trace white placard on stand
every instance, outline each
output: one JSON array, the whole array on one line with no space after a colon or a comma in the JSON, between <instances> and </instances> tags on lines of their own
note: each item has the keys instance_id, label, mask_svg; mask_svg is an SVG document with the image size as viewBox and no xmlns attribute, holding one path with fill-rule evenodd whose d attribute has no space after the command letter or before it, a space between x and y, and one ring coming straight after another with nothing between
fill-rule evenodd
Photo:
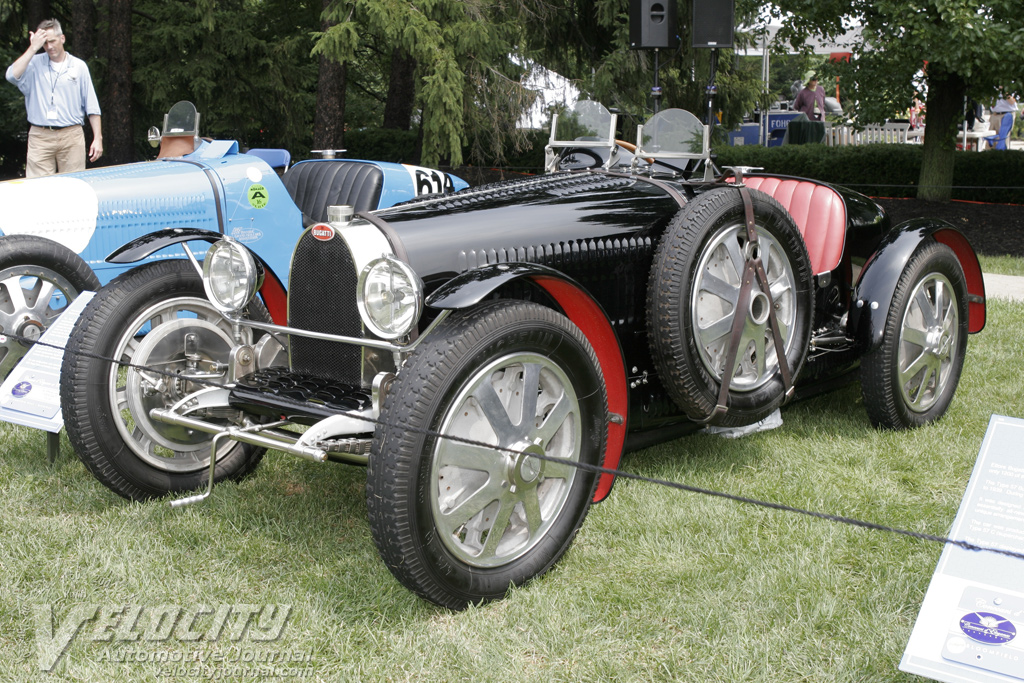
<instances>
[{"instance_id":1,"label":"white placard on stand","mask_svg":"<svg viewBox=\"0 0 1024 683\"><path fill-rule=\"evenodd\" d=\"M1024 559L985 551L972 551L948 544L943 550L901 662L899 669L947 683L1007 683L1024 681ZM1000 550L1024 553L1024 420L1000 416L992 417L970 480L949 537Z\"/></svg>"}]
</instances>

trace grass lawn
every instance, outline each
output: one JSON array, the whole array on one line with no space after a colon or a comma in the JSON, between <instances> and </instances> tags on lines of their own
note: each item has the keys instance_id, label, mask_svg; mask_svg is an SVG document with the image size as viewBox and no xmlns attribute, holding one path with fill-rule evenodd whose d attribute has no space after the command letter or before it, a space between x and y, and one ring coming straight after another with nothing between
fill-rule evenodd
<instances>
[{"instance_id":1,"label":"grass lawn","mask_svg":"<svg viewBox=\"0 0 1024 683\"><path fill-rule=\"evenodd\" d=\"M241 485L222 485L205 504L172 511L165 502L129 504L93 480L65 442L55 466L47 464L44 433L3 424L0 461L0 681L58 680L107 681L194 680L208 674L231 680L590 681L918 681L896 669L941 550L940 545L629 481L620 481L607 501L593 508L571 550L549 574L496 603L458 613L441 611L401 588L378 559L366 521L362 469L337 465L318 465L274 453ZM1023 417L1024 305L990 301L987 329L969 341L965 372L951 410L941 422L913 432L883 433L869 427L858 385L784 409L781 429L733 441L699 434L629 455L622 467L645 475L929 533L945 534L954 517L992 413ZM278 640L257 640L270 625L254 619L247 633L231 632L249 612L270 604L292 606ZM49 643L53 658L69 643L52 674L41 673L39 642ZM217 641L191 634L211 631L219 613L227 625ZM75 634L75 617L98 605L100 613ZM110 617L124 605L139 621ZM36 615L52 616L53 634ZM268 656L298 659L267 665Z\"/></svg>"},{"instance_id":2,"label":"grass lawn","mask_svg":"<svg viewBox=\"0 0 1024 683\"><path fill-rule=\"evenodd\" d=\"M1002 256L986 256L982 255L979 258L983 272L1005 275L1020 276L1024 276L1024 258L1006 255Z\"/></svg>"}]
</instances>

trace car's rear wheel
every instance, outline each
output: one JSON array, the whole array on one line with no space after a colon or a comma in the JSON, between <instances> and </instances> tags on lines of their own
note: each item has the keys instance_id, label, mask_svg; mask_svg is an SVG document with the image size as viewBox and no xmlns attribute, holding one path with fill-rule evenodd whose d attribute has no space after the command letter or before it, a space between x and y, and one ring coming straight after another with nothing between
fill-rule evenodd
<instances>
[{"instance_id":1,"label":"car's rear wheel","mask_svg":"<svg viewBox=\"0 0 1024 683\"><path fill-rule=\"evenodd\" d=\"M798 228L783 207L771 197L755 190L750 191L757 236L757 248L748 239L743 201L737 188L713 190L688 203L672 220L656 252L647 294L648 335L661 381L672 398L690 418L722 426L738 426L756 422L773 412L784 400L785 388L780 362L784 361L794 379L806 358L813 316L812 274L806 248ZM747 305L738 310L745 265L755 251L759 255L769 282L772 303L754 282ZM720 396L736 315L744 316L724 414L713 415ZM778 349L770 323L769 308L773 308L783 346Z\"/></svg>"},{"instance_id":2,"label":"car's rear wheel","mask_svg":"<svg viewBox=\"0 0 1024 683\"><path fill-rule=\"evenodd\" d=\"M902 272L889 311L881 345L863 358L861 368L862 393L869 417L875 426L892 429L903 429L919 426L938 419L949 407L960 378L966 349L968 320L966 283L961 265L950 248L937 242L926 242L917 249Z\"/></svg>"},{"instance_id":3,"label":"car's rear wheel","mask_svg":"<svg viewBox=\"0 0 1024 683\"><path fill-rule=\"evenodd\" d=\"M453 315L408 360L387 394L368 470L367 493L371 530L385 564L403 584L432 602L454 609L504 596L509 589L543 573L565 553L588 511L597 477L573 464L600 465L607 433L606 392L594 352L581 332L559 313L535 304L508 301Z\"/></svg>"},{"instance_id":4,"label":"car's rear wheel","mask_svg":"<svg viewBox=\"0 0 1024 683\"><path fill-rule=\"evenodd\" d=\"M94 291L99 289L99 282L95 274L83 259L66 247L51 240L31 235L0 235L0 381L6 378L32 345L82 291Z\"/></svg>"},{"instance_id":5,"label":"car's rear wheel","mask_svg":"<svg viewBox=\"0 0 1024 683\"><path fill-rule=\"evenodd\" d=\"M210 384L225 383L229 351L232 347L231 327L205 298L201 278L188 260L170 260L143 265L120 276L99 291L78 320L66 350L61 376L61 405L69 439L82 461L102 483L126 498L138 500L160 496L170 492L194 490L207 484L212 438L210 434L163 423L151 417L150 409L170 407L186 396ZM265 449L224 439L218 448L215 480L237 479L254 470ZM212 407L204 420L229 424L238 418L238 410ZM250 307L249 315L267 321L266 309L257 299Z\"/></svg>"}]
</instances>

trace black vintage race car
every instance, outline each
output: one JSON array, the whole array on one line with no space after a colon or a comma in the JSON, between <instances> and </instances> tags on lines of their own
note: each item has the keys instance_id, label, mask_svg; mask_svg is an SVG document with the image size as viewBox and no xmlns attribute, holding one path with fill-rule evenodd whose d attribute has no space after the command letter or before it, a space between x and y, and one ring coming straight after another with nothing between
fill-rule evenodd
<instances>
[{"instance_id":1,"label":"black vintage race car","mask_svg":"<svg viewBox=\"0 0 1024 683\"><path fill-rule=\"evenodd\" d=\"M79 319L66 354L60 390L67 431L79 456L102 482L126 498L145 499L180 491L207 490L171 504L201 501L217 481L251 473L267 448L321 462L328 460L367 464L367 500L373 536L385 563L402 583L430 601L455 609L496 597L550 568L566 551L592 503L609 495L614 476L595 467L615 468L624 451L711 425L740 427L763 419L792 397L811 394L859 376L872 423L885 428L908 428L940 418L954 398L970 333L985 326L982 272L969 242L950 224L922 218L894 226L880 208L863 195L819 182L734 169L719 175L709 159L708 129L684 110L664 110L639 129L636 146L616 144L609 112L593 105L553 127L549 165L577 168L354 215L345 207L332 207L329 221L307 228L293 251L287 301L280 276L238 242L186 226L133 241L110 258L129 263L187 239L213 242L202 264L149 263L121 276L100 291Z\"/></svg>"}]
</instances>

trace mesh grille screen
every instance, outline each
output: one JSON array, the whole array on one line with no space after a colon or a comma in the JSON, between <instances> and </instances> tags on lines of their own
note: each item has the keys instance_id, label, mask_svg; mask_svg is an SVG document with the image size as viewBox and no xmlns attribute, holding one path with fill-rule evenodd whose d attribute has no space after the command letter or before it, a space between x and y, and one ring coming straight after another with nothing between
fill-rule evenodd
<instances>
[{"instance_id":1,"label":"mesh grille screen","mask_svg":"<svg viewBox=\"0 0 1024 683\"><path fill-rule=\"evenodd\" d=\"M327 241L319 241L308 230L299 241L294 253L289 283L289 325L300 329L356 337L364 337L356 303L357 276L352 258L344 241L338 235ZM361 383L361 348L350 345L312 339L294 335L290 337L291 363L293 371L324 377L357 385Z\"/></svg>"}]
</instances>

